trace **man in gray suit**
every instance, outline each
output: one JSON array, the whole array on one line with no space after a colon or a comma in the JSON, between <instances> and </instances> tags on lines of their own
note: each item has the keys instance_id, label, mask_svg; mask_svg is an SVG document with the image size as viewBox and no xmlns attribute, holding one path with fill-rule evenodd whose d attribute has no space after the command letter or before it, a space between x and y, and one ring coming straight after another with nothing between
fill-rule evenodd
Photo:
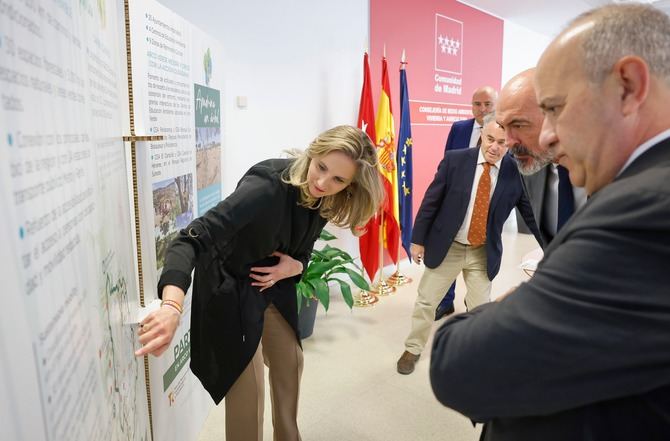
<instances>
[{"instance_id":1,"label":"man in gray suit","mask_svg":"<svg viewBox=\"0 0 670 441\"><path fill-rule=\"evenodd\" d=\"M501 92L496 111L498 123L505 129L506 141L523 177L524 185L532 206L536 222L539 227L545 244L549 243L574 211L583 205L587 198L583 189L570 185L567 172L563 167L552 163L554 156L552 149L542 147L539 142L539 135L544 117L536 103L533 82L535 71L534 67L520 73L507 82ZM517 222L521 233L531 233L522 218L517 211Z\"/></svg>"},{"instance_id":2,"label":"man in gray suit","mask_svg":"<svg viewBox=\"0 0 670 441\"><path fill-rule=\"evenodd\" d=\"M535 80L537 99L545 115L539 143L555 152L556 159L569 170L572 182L585 188L590 197L585 206L574 215L550 243L534 277L497 302L486 304L449 320L436 332L431 359L431 382L438 400L476 421L485 422L482 440L667 440L670 433L670 295L668 280L670 257L670 114L666 109L670 98L670 17L649 5L619 4L598 8L577 18L548 47L539 61Z\"/></svg>"}]
</instances>

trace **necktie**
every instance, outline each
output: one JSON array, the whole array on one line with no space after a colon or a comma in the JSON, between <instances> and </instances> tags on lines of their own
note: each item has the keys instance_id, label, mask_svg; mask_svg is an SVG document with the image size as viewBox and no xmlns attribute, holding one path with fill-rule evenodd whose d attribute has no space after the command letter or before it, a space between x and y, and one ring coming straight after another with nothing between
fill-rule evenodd
<instances>
[{"instance_id":1,"label":"necktie","mask_svg":"<svg viewBox=\"0 0 670 441\"><path fill-rule=\"evenodd\" d=\"M483 127L479 127L479 132L480 134L477 141L476 146L477 148L481 147L482 140L481 135L481 128Z\"/></svg>"},{"instance_id":2,"label":"necktie","mask_svg":"<svg viewBox=\"0 0 670 441\"><path fill-rule=\"evenodd\" d=\"M467 238L472 246L478 246L483 244L486 239L486 229L488 214L490 199L491 182L490 171L491 164L487 162L483 162L483 172L479 180L476 194L472 216Z\"/></svg>"},{"instance_id":3,"label":"necktie","mask_svg":"<svg viewBox=\"0 0 670 441\"><path fill-rule=\"evenodd\" d=\"M569 179L569 173L564 167L559 165L557 168L559 180L558 187L558 199L557 222L557 233L574 212L574 199L572 186Z\"/></svg>"}]
</instances>

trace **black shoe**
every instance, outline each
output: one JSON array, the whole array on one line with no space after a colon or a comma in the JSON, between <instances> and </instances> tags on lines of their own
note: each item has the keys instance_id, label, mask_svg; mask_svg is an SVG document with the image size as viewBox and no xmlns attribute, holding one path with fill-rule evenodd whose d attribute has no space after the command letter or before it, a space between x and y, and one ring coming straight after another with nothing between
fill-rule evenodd
<instances>
[{"instance_id":1,"label":"black shoe","mask_svg":"<svg viewBox=\"0 0 670 441\"><path fill-rule=\"evenodd\" d=\"M435 321L436 321L444 317L454 313L454 307L452 302L448 307L440 305L437 309L435 313Z\"/></svg>"}]
</instances>

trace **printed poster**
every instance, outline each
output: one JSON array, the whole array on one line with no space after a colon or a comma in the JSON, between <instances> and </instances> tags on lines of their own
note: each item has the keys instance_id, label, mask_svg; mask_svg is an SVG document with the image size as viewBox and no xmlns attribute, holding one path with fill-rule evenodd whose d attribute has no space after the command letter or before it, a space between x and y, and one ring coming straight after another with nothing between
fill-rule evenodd
<instances>
[{"instance_id":1,"label":"printed poster","mask_svg":"<svg viewBox=\"0 0 670 441\"><path fill-rule=\"evenodd\" d=\"M0 438L4 440L143 441L151 439L143 362L133 355L139 344L130 324L139 306L134 261L123 134L127 134L127 84L122 3L84 0L75 2L0 1L0 200L4 212L0 229L3 296L0 325L0 360L2 364Z\"/></svg>"},{"instance_id":2,"label":"printed poster","mask_svg":"<svg viewBox=\"0 0 670 441\"><path fill-rule=\"evenodd\" d=\"M163 141L137 143L141 241L145 296L148 302L157 297L156 285L164 264L167 246L180 230L220 201L222 193L222 142L223 56L217 42L168 9L153 0L134 0L130 4L131 39L135 121L137 135L163 135ZM149 356L154 438L159 439L195 440L213 403L200 383L190 370L190 293L186 298L181 322L170 348L160 357Z\"/></svg>"}]
</instances>

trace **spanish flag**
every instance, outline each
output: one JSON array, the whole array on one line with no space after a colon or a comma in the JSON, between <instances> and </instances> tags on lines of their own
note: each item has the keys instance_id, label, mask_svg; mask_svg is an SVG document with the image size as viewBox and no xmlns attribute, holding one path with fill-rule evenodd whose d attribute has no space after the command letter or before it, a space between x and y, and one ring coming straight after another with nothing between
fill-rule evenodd
<instances>
[{"instance_id":1,"label":"spanish flag","mask_svg":"<svg viewBox=\"0 0 670 441\"><path fill-rule=\"evenodd\" d=\"M380 164L380 171L386 194L383 206L384 215L382 228L383 234L383 244L395 264L398 260L398 252L400 232L399 223L399 209L397 173L395 132L391 104L390 86L388 74L387 61L383 56L382 63L382 85L375 125L377 151Z\"/></svg>"}]
</instances>

